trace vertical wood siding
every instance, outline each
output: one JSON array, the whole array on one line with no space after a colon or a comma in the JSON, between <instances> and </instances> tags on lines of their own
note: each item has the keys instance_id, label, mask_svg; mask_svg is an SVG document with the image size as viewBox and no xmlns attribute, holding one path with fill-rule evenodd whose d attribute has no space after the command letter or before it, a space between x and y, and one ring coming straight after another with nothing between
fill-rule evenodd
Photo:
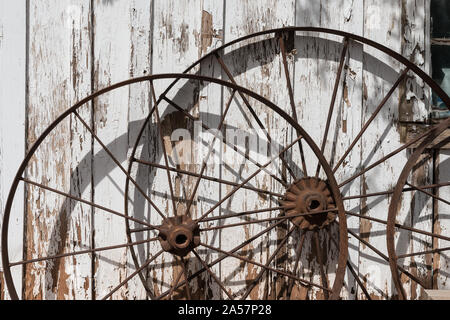
<instances>
[{"instance_id":1,"label":"vertical wood siding","mask_svg":"<svg viewBox=\"0 0 450 320\"><path fill-rule=\"evenodd\" d=\"M318 145L323 142L326 119L335 82L341 53L343 47L342 38L331 36L322 36L318 39L304 38L300 37L296 42L295 85L295 91L299 120ZM341 77L332 119L325 150L325 156L336 164L361 128L362 72L362 46L350 43L346 59L346 65ZM321 27L337 29L363 35L362 15L363 11L362 2L347 1L315 2L312 6L310 1L297 1L296 16L296 25L316 25ZM338 182L343 181L353 175L360 166L361 148L359 142L347 157L345 162L336 172L336 178ZM349 261L358 272L358 241L349 237ZM350 275L346 280L343 296L350 298L354 298L357 291L354 278ZM328 249L328 258L331 265L335 266L337 257L337 249L333 242L326 243L322 242L323 247ZM360 182L356 180L343 189L346 195L360 194ZM316 258L304 261L315 274L315 281L319 281L319 266ZM360 212L359 199L345 202L346 210L354 212ZM348 228L358 229L359 225L359 219L355 217L348 217ZM317 161L315 156L310 152L308 162L314 164L310 168L315 168ZM327 272L331 281L334 271L332 267ZM315 248L309 243L305 253ZM333 228L333 235L336 236L336 228ZM322 172L322 178L326 178Z\"/></svg>"},{"instance_id":2,"label":"vertical wood siding","mask_svg":"<svg viewBox=\"0 0 450 320\"><path fill-rule=\"evenodd\" d=\"M31 145L57 116L71 105L91 92L90 33L90 6L84 1L59 1L56 5L52 0L29 4L29 88L27 112L27 146ZM27 260L39 256L53 255L89 247L91 230L89 206L81 205L51 192L27 184L26 211L26 228L28 235L25 246ZM80 167L80 161L90 154L90 137L85 129L72 116L63 121L38 149L26 171L27 178L75 196L90 197L90 163L86 160ZM29 285L24 293L26 299L46 299L89 298L91 277L89 256L76 256L71 259L63 259L27 265L25 269L26 280ZM90 118L90 110L86 107L79 111L82 116Z\"/></svg>"},{"instance_id":3,"label":"vertical wood siding","mask_svg":"<svg viewBox=\"0 0 450 320\"><path fill-rule=\"evenodd\" d=\"M437 289L447 289L449 286L450 258L448 252L442 252L442 253L434 255L432 267L433 272L433 287ZM449 209L449 205L439 201L434 212L435 219L434 228L434 232L439 232L442 234L446 234L450 229L448 218L446 220L445 214ZM448 181L450 178L450 170L448 169L450 165L450 150L444 150L439 152L437 161L439 165L437 174L439 181ZM447 187L440 190L439 197L446 199L448 199L450 195L450 188ZM441 246L443 245L448 246L450 242L443 240L437 241L437 245Z\"/></svg>"},{"instance_id":4,"label":"vertical wood siding","mask_svg":"<svg viewBox=\"0 0 450 320\"><path fill-rule=\"evenodd\" d=\"M278 42L272 39L261 42L239 51L238 57L230 52L224 60L234 77L237 84L248 88L269 99L289 113L290 107L282 65ZM254 33L258 30L269 29L279 26L285 26L294 24L295 1L283 1L274 3L269 1L226 1L224 38L227 43L246 34ZM247 263L242 269L242 261L235 259L226 259L222 264L222 278L241 284L232 286L234 292L243 294L247 288L258 275L261 268ZM263 197L249 190L242 189L233 195L223 206L224 213L230 213L279 206L271 197ZM243 249L250 258L260 263L264 264L277 247L277 239L283 238L287 230L282 224L259 239L252 242ZM248 110L246 104L238 94L230 107L230 129L237 128L244 131L248 128L249 140L256 134L254 130L259 128L255 120ZM277 117L265 107L250 99L248 102L258 115L274 143L278 145L286 145L286 137L290 132L286 125L276 129ZM223 230L221 239L224 250L230 250L261 231L267 226L256 224L251 225ZM230 168L223 168L223 179L240 183L254 172L258 168L245 160L242 156L236 155L236 162L229 164ZM260 297L272 297L278 296L283 285L277 279L277 275L266 273L250 293L249 298L254 299ZM261 173L250 181L251 185L264 188L279 192L280 184L272 179L266 173ZM245 147L241 147L242 151L256 159L251 141ZM262 219L277 216L277 211L256 216ZM282 251L277 255L275 263L280 264L284 254ZM237 223L244 220L238 217L230 219L229 223ZM225 90L224 101L228 101L231 92ZM227 187L222 190L222 196L226 195L232 188ZM224 155L234 152L224 145ZM263 138L263 143L268 140L261 130L258 137ZM269 240L270 246L262 245ZM238 49L237 45L229 50ZM224 74L224 79L229 79Z\"/></svg>"},{"instance_id":5,"label":"vertical wood siding","mask_svg":"<svg viewBox=\"0 0 450 320\"><path fill-rule=\"evenodd\" d=\"M398 77L400 69L400 65L385 55L371 48L364 47L363 60L363 82L364 98L362 102L362 122L365 123L380 102L381 97L385 96ZM398 90L396 90L361 139L363 165L366 166L394 150L401 145L398 133L394 124L398 117ZM384 44L396 51L401 51L401 1L389 2L385 1L381 7L378 1L364 1L364 36ZM389 264L363 243L359 247L360 255L359 272L371 286L368 292L374 297L392 296L394 288L389 277L382 276L390 272ZM389 190L395 186L395 182L406 160L406 154L403 152L388 160L361 177L361 194L374 192L381 190ZM385 225L367 220L360 220L360 235L382 252L386 254ZM362 199L361 208L361 214L387 220L388 197ZM392 179L380 179L386 173L392 175Z\"/></svg>"},{"instance_id":6,"label":"vertical wood siding","mask_svg":"<svg viewBox=\"0 0 450 320\"><path fill-rule=\"evenodd\" d=\"M26 61L27 57L26 38L26 2L21 0L11 3L2 1L0 5L0 71L2 75L0 79L0 209L0 217L3 221L3 213L10 186L14 178L18 163L23 160L25 149L25 131L26 77ZM22 243L23 231L23 216L24 200L23 185L20 184L12 210L19 213L11 220L10 225L9 247L11 251L11 259L16 261L22 259L23 251ZM4 286L3 269L0 261L0 299L8 298L8 293ZM21 290L22 269L18 267L12 272L19 291Z\"/></svg>"}]
</instances>

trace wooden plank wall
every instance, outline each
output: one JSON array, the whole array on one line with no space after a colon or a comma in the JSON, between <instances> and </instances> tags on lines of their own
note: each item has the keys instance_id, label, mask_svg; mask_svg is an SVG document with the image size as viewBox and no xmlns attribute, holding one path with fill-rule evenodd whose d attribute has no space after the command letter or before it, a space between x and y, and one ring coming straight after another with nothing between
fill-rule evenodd
<instances>
[{"instance_id":1,"label":"wooden plank wall","mask_svg":"<svg viewBox=\"0 0 450 320\"><path fill-rule=\"evenodd\" d=\"M27 2L22 0L0 3L0 184L0 210L3 210L13 174L25 151L61 112L90 93L119 81L152 73L180 72L203 55L224 43L254 32L284 26L318 26L343 30L375 40L410 58L426 71L430 70L428 43L429 22L428 13L429 0L412 1L294 0L272 1L148 0L75 0ZM56 254L68 249L73 251L125 242L123 220L28 185L24 196L22 185L14 204L15 217L10 226L12 261L39 254ZM110 208L122 208L125 176L77 118L72 117L65 120L38 151L25 175L31 179ZM399 64L375 50L351 42L341 82L325 155L337 161L398 76ZM26 298L88 299L101 297L134 271L129 250L125 248L89 256L80 256L52 264L35 264L24 269L29 289L21 293ZM317 143L321 142L325 122L320 119L327 111L342 48L342 38L328 36L312 39L305 36L295 39L296 52L290 52L288 58L299 120ZM429 94L418 79L409 76L349 156L344 167L337 171L336 178L341 181L355 173L361 166L380 158L401 145L405 136L405 130L396 121L422 121L427 113ZM125 87L80 108L80 115L94 130L124 167L143 119L151 106L149 84ZM237 57L227 56L236 46L225 52L224 60L239 84L251 89L279 105L291 114L279 47L274 41L268 41L256 51L246 50ZM349 238L349 262L370 286L369 293L374 298L396 297L388 264L354 238ZM231 92L213 86L173 96L176 101L188 102L190 112L215 128ZM345 194L363 194L392 188L409 153L404 152L378 169L364 175L345 188ZM226 259L212 269L223 278L233 283L233 293L242 292L247 282L260 271L251 265L241 270L237 259ZM384 226L354 217L348 219L348 227L361 234L381 251L386 252ZM224 250L235 247L243 239L263 229L260 225L235 229L233 233L217 232L205 241ZM253 193L238 192L216 215L273 205L270 199L262 199ZM383 219L387 216L388 199L363 201L353 200L346 203L347 210ZM238 162L228 169L212 163L204 174L238 182L255 170ZM266 276L264 281L251 292L250 298L282 297L283 280ZM178 272L163 266L170 261L161 258L156 261L160 267L148 271L153 278L160 279L153 287L156 293L165 291ZM195 298L213 298L224 297L216 282L206 274L192 287ZM302 256L303 275L319 282L318 264L309 238ZM142 299L147 296L139 278L135 279L114 294L115 299ZM448 257L442 254L434 262L435 288L448 288ZM139 183L144 186L167 185L167 174L161 171L154 177L148 169L138 168ZM403 234L398 240L405 251L425 249L430 246L429 239ZM203 196L214 202L231 190L222 190L215 182L202 182L199 189ZM189 195L196 178L172 175L176 196ZM201 64L196 72L218 78L228 79L216 60L210 59ZM272 127L277 142L296 133L287 128L278 128L275 114L263 114L265 123ZM448 230L448 224L426 225L404 208L400 220L431 230ZM345 279L344 298L365 299L352 276ZM161 161L161 144L157 142L139 150L151 160ZM132 187L133 202L139 209L139 217L148 218L152 211ZM273 244L263 249L251 246L255 260L263 264L275 248ZM438 178L447 180L450 164L448 152L441 152ZM425 160L415 179L424 183L431 180L431 158ZM167 134L186 123L175 115L161 125ZM430 277L430 260L416 261L418 277ZM330 262L337 257L336 248L320 239ZM232 112L232 124L243 128L248 124L239 112ZM305 292L298 286L294 297L320 298L317 292ZM155 194L150 194L158 205L171 207L170 201ZM411 199L426 212L433 205L420 198ZM22 272L19 266L13 273L20 292ZM237 96L230 107L236 110L243 107L243 100ZM161 81L154 86L157 95L163 91L168 82ZM410 287L410 298L421 297L420 288ZM258 186L267 185L267 177L262 175L253 182ZM8 298L1 276L0 299ZM22 233L24 228L31 233L22 247ZM275 239L285 231L275 230L266 236ZM209 209L207 205L195 209L197 216ZM314 158L310 152L306 158L314 169ZM150 127L146 134L154 137L158 132ZM211 262L217 254L201 255ZM387 172L392 173L392 179L379 179ZM190 267L199 268L199 261L191 260ZM182 163L180 168L201 168ZM294 250L289 248L288 256L293 260ZM211 142L211 134L201 138ZM216 152L223 155L227 152L225 148ZM169 111L163 105L161 115Z\"/></svg>"},{"instance_id":2,"label":"wooden plank wall","mask_svg":"<svg viewBox=\"0 0 450 320\"><path fill-rule=\"evenodd\" d=\"M37 3L30 3L29 12L29 63L28 67L29 87L27 111L27 147L31 145L54 119L69 106L91 92L90 31L90 6L84 1L61 1L56 4L52 1L44 1ZM28 184L26 190L26 228L28 235L24 256L29 259L37 255L54 255L70 250L80 250L89 245L91 232L90 215L90 207L70 201L63 197ZM90 156L90 136L87 131L73 116L65 119L48 138L47 143L37 150L25 174L29 179L73 195L90 199L91 163L82 159ZM89 298L91 282L89 256L75 256L71 262L67 259L57 260L47 263L27 265L25 269L29 283L33 283L24 293L24 298L37 299ZM90 110L88 106L79 111L82 116L90 118ZM51 152L55 146L59 152Z\"/></svg>"},{"instance_id":3,"label":"wooden plank wall","mask_svg":"<svg viewBox=\"0 0 450 320\"><path fill-rule=\"evenodd\" d=\"M26 135L25 131L26 115L25 108L27 96L26 81L26 66L27 54L26 39L27 35L26 28L26 0L12 3L1 2L0 7L0 70L3 75L0 79L0 208L0 216L3 220L3 212L10 186L15 175L17 164L21 162L25 154ZM14 253L12 259L22 259L23 215L18 215L11 223L10 227L12 232L9 240L12 244L10 248ZM13 210L23 213L24 201L23 186L20 186ZM3 269L0 261L0 299L8 298L8 294L4 287ZM20 269L16 269L13 275L18 284L19 291L21 286L22 273Z\"/></svg>"}]
</instances>

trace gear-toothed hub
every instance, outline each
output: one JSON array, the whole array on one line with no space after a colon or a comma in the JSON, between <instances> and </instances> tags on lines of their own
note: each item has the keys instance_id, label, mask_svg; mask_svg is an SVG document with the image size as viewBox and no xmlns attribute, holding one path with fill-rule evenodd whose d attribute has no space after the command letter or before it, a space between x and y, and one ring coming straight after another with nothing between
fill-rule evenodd
<instances>
[{"instance_id":1,"label":"gear-toothed hub","mask_svg":"<svg viewBox=\"0 0 450 320\"><path fill-rule=\"evenodd\" d=\"M189 217L185 215L170 217L161 226L160 232L158 237L163 250L182 257L186 256L191 251L200 244L200 233L198 224Z\"/></svg>"},{"instance_id":2,"label":"gear-toothed hub","mask_svg":"<svg viewBox=\"0 0 450 320\"><path fill-rule=\"evenodd\" d=\"M307 177L299 180L290 185L285 194L283 199L280 201L286 215L289 216L297 215L305 213L312 213L309 215L299 216L290 220L302 230L308 230L321 229L327 226L333 221L334 221L336 216L335 212L314 213L335 208L335 203L330 191L326 182L320 179L312 177Z\"/></svg>"}]
</instances>

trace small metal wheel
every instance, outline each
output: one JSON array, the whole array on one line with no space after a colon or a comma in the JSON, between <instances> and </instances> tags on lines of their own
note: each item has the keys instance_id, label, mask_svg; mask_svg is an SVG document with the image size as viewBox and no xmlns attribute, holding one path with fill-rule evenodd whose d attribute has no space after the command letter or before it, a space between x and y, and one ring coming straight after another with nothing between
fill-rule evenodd
<instances>
[{"instance_id":1,"label":"small metal wheel","mask_svg":"<svg viewBox=\"0 0 450 320\"><path fill-rule=\"evenodd\" d=\"M11 298L18 299L20 291L28 293L34 291L27 282L14 281L12 269L25 266L25 272L46 273L54 279L61 279L78 256L98 255L98 259L106 258L102 253L129 247L136 265L135 270L121 277L120 283L111 283L101 296L91 296L96 299L113 298L127 288L131 280L140 274L149 298L173 298L179 296L181 287L187 298L201 298L209 295L213 298L247 298L264 283L268 283L268 275L276 274L309 289L318 291L325 298L338 299L342 287L347 257L347 236L346 222L343 203L331 170L319 149L305 131L288 115L273 103L249 90L224 81L196 75L180 74L163 74L132 79L101 90L84 99L59 116L32 145L18 171L7 201L2 230L2 255L6 284ZM52 187L48 181L33 181L23 176L28 165L39 163L34 157L37 149L46 146L46 139L68 118L70 123L85 126L101 150L101 156L110 158L127 178L125 213L116 207L112 208ZM23 261L10 261L8 225L19 213L11 210L16 190L20 182L37 189L41 198L47 191L70 201L62 205L59 220L34 222L25 232L24 240L37 232L36 228L57 229L63 228L67 233L80 232L79 226L67 225L68 212L76 202L96 208L95 216L104 214L121 218L117 222L126 223L128 243L111 243L101 247L76 243L64 248L59 239L55 239L51 246L45 249L43 254L29 251ZM210 89L214 85L229 91L231 97L207 148L206 154L197 153L193 159L201 159L199 172L169 167L166 137L163 133L165 120L171 117L171 112L163 112L162 99L156 100L153 84L165 80L174 80L185 84L200 83ZM155 103L142 128L129 161L129 174L112 150L102 140L80 113L81 108L92 101L122 88L141 83L148 84ZM297 136L287 139L284 133L265 132L265 142L269 148L256 159L249 151L248 142L243 145L224 138L218 133L232 112L231 103L238 93L255 106L254 114L263 114L269 110L274 111L273 120L296 129ZM208 159L215 153L214 143L217 139L243 158L250 174L241 176L235 181L207 176ZM307 234L313 235L321 267L319 281L294 274L299 258L295 263L286 261L287 240L299 253ZM327 178L295 177L286 158L301 141L313 151ZM329 280L324 277L324 262L320 261L319 231L330 230L330 224L338 220L340 225L335 225L334 247L340 257L327 265L333 265L335 277ZM243 191L244 198L255 192L261 199L258 208L235 213L230 205L226 211L216 210ZM232 270L225 281L215 267L226 258L238 261L234 268L262 268L259 272L251 271L256 277L249 282L240 282L239 273ZM204 181L214 181L224 186L225 195L216 202L200 197ZM191 192L179 197L183 188L172 184L172 172L196 178ZM263 186L252 185L252 179L259 174L273 180L280 192L268 190ZM58 287L40 298L65 299L64 288ZM163 166L150 162L160 146L163 150ZM272 248L273 233L283 234L283 239ZM205 274L217 284L217 293L211 283L206 284L200 275ZM133 165L156 168L158 170L132 171ZM149 135L145 141L139 141L146 129L160 133ZM174 104L177 99L166 92L164 98ZM286 169L293 177L293 183L286 183ZM224 240L220 247L215 246L217 234ZM245 221L228 223L240 217L245 217ZM236 232L235 228L243 226L246 232ZM72 250L73 246L84 246L84 250ZM152 115L156 119L154 124L147 123ZM144 187L142 182L148 179L153 181ZM164 183L157 179L160 174L165 178ZM169 154L183 156L182 151ZM185 112L192 121L196 117ZM196 166L180 162L188 168ZM206 189L208 197L215 193ZM97 269L96 277L103 277ZM46 217L46 208L40 213ZM120 234L111 236L120 240ZM205 120L203 126L212 125ZM259 247L252 245L259 240ZM272 206L263 207L261 202Z\"/></svg>"},{"instance_id":2,"label":"small metal wheel","mask_svg":"<svg viewBox=\"0 0 450 320\"><path fill-rule=\"evenodd\" d=\"M448 165L448 150L440 151L445 145L447 150L450 142L449 130L450 126L450 119L446 119L429 130L427 135L415 145L415 149L401 173L392 195L387 224L387 245L390 266L394 283L400 299L411 299L425 297L424 289L438 289L442 284L441 273L445 273L441 268L441 264L445 269L445 262L448 258L448 252L450 248L449 216L450 202L450 177L448 171L440 171L438 167ZM401 241L410 238L412 243L409 247L405 247ZM446 99L445 104L450 107L450 100Z\"/></svg>"}]
</instances>

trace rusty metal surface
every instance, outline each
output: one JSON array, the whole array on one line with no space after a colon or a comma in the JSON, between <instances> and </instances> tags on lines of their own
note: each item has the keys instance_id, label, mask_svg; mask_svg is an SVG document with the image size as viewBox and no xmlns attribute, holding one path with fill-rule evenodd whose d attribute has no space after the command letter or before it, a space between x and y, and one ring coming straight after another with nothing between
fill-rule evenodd
<instances>
[{"instance_id":1,"label":"rusty metal surface","mask_svg":"<svg viewBox=\"0 0 450 320\"><path fill-rule=\"evenodd\" d=\"M283 200L280 201L287 216L292 216L304 213L312 213L309 215L303 215L293 219L292 222L303 230L311 230L321 229L330 225L336 218L335 212L331 211L327 212L322 211L333 210L335 206L334 200L328 187L326 182L317 178L311 177L307 177L294 182L290 185L285 194Z\"/></svg>"}]
</instances>

